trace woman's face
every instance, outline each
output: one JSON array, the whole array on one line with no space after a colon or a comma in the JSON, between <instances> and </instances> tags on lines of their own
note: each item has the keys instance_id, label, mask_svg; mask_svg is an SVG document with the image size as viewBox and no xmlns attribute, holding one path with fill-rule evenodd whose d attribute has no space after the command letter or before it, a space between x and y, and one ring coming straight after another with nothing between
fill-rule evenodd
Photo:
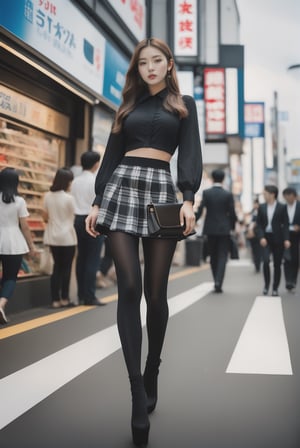
<instances>
[{"instance_id":1,"label":"woman's face","mask_svg":"<svg viewBox=\"0 0 300 448\"><path fill-rule=\"evenodd\" d=\"M166 86L166 81L167 71L171 69L172 65L172 61L168 61L165 55L161 51L156 48L151 46L146 46L140 53L138 61L138 70L140 75L142 79L148 86L151 93L154 94L162 89Z\"/></svg>"}]
</instances>

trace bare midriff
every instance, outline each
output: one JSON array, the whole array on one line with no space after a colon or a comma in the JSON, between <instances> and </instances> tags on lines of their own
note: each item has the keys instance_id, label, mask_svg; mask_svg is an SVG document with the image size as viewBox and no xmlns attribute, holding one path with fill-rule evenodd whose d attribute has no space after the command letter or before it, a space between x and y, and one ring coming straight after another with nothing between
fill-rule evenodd
<instances>
[{"instance_id":1,"label":"bare midriff","mask_svg":"<svg viewBox=\"0 0 300 448\"><path fill-rule=\"evenodd\" d=\"M171 155L165 151L156 149L154 148L142 147L144 148L137 148L137 149L126 152L125 155L127 157L141 157L155 159L164 161L169 162L171 158Z\"/></svg>"}]
</instances>

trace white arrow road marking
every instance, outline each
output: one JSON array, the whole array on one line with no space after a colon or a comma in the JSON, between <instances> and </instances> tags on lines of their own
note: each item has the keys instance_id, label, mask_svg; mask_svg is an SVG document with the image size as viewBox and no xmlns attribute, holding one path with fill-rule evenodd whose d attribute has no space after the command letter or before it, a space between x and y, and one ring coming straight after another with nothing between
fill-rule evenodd
<instances>
[{"instance_id":1,"label":"white arrow road marking","mask_svg":"<svg viewBox=\"0 0 300 448\"><path fill-rule=\"evenodd\" d=\"M105 329L60 350L0 380L0 395L3 405L0 414L0 430L54 392L119 349L120 343L116 324ZM212 290L213 283L203 283L198 286L187 291L172 298L168 302L169 304L170 316L174 315L178 313L204 297ZM145 305L143 300L141 310L143 326L145 324ZM59 370L60 374L55 376L51 373Z\"/></svg>"},{"instance_id":2,"label":"white arrow road marking","mask_svg":"<svg viewBox=\"0 0 300 448\"><path fill-rule=\"evenodd\" d=\"M286 375L293 375L287 336L283 316L281 297L262 296L258 296L255 301L246 321L226 371L228 373L253 374Z\"/></svg>"}]
</instances>

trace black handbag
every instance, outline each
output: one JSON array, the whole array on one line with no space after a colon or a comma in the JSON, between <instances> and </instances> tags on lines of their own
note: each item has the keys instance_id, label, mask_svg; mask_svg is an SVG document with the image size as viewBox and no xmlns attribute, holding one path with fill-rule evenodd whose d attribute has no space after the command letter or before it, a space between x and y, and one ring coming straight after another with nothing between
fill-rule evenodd
<instances>
[{"instance_id":1,"label":"black handbag","mask_svg":"<svg viewBox=\"0 0 300 448\"><path fill-rule=\"evenodd\" d=\"M183 234L185 227L180 224L179 213L183 203L154 204L152 203L147 205L147 215L148 227L150 235L154 237L163 238L173 238L179 240L186 238ZM187 236L189 236L196 233L194 231Z\"/></svg>"}]
</instances>

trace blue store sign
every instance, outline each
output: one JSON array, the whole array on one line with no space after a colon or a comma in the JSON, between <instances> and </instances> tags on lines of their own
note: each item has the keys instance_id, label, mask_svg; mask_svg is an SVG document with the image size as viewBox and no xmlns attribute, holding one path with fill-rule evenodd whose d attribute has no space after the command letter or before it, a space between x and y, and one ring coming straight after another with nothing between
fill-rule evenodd
<instances>
[{"instance_id":1,"label":"blue store sign","mask_svg":"<svg viewBox=\"0 0 300 448\"><path fill-rule=\"evenodd\" d=\"M0 27L11 33L46 58L54 63L61 69L90 90L96 95L105 97L116 105L120 104L120 95L117 91L122 83L127 69L128 63L106 40L102 34L91 23L74 5L70 0L10 0L9 2L0 0Z\"/></svg>"}]
</instances>

